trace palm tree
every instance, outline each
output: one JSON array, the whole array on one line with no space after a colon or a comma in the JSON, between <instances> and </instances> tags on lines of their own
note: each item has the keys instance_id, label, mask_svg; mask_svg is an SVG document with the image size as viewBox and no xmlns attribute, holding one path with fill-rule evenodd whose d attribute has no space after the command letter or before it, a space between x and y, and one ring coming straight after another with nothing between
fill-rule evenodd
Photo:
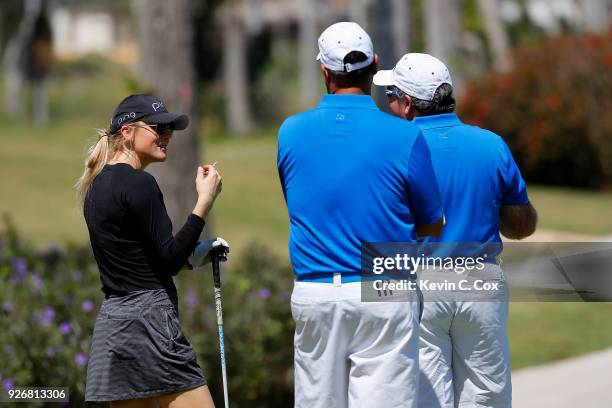
<instances>
[{"instance_id":1,"label":"palm tree","mask_svg":"<svg viewBox=\"0 0 612 408\"><path fill-rule=\"evenodd\" d=\"M394 49L394 55L396 60L409 51L410 45L410 0L391 0L391 7L392 11L391 20L391 25Z\"/></svg>"},{"instance_id":2,"label":"palm tree","mask_svg":"<svg viewBox=\"0 0 612 408\"><path fill-rule=\"evenodd\" d=\"M168 109L189 114L191 122L187 129L176 134L169 149L167 162L162 169L152 168L152 172L156 177L165 196L172 197L164 202L175 227L182 225L185 215L189 213L196 199L192 180L195 176L195 170L200 162L198 156L198 123L195 110L196 84L196 76L194 68L192 6L191 0L132 0L133 13L137 21L138 37L141 58L137 70L139 78L146 89L152 89L165 101Z\"/></svg>"},{"instance_id":3,"label":"palm tree","mask_svg":"<svg viewBox=\"0 0 612 408\"><path fill-rule=\"evenodd\" d=\"M487 35L493 56L495 69L499 71L507 71L510 67L509 50L510 48L508 36L501 18L499 6L499 0L478 0L478 6L482 17L484 21L485 30Z\"/></svg>"},{"instance_id":4,"label":"palm tree","mask_svg":"<svg viewBox=\"0 0 612 408\"><path fill-rule=\"evenodd\" d=\"M47 2L43 0L25 0L23 4L23 16L14 33L9 40L4 55L5 85L5 110L10 115L19 115L22 111L22 90L24 83L30 83L32 94L32 112L33 122L37 125L45 125L49 120L47 93L47 77L53 63L52 46L52 35L49 20L47 14Z\"/></svg>"},{"instance_id":5,"label":"palm tree","mask_svg":"<svg viewBox=\"0 0 612 408\"><path fill-rule=\"evenodd\" d=\"M394 66L399 58L408 51L409 45L409 23L408 0L377 0L374 5L374 22L373 39L375 47L375 51L379 54L379 67L382 69L388 69ZM387 104L386 98L382 90L378 89L375 92L378 105L386 109Z\"/></svg>"},{"instance_id":6,"label":"palm tree","mask_svg":"<svg viewBox=\"0 0 612 408\"><path fill-rule=\"evenodd\" d=\"M583 10L584 16L585 28L590 31L597 32L605 32L609 27L612 5L610 0L581 0L581 5Z\"/></svg>"},{"instance_id":7,"label":"palm tree","mask_svg":"<svg viewBox=\"0 0 612 408\"><path fill-rule=\"evenodd\" d=\"M253 130L254 122L250 109L247 55L247 34L242 15L242 3L238 1L229 1L219 11L219 15L222 26L223 54L223 70L226 100L226 118L228 127L231 132L237 134L243 134Z\"/></svg>"},{"instance_id":8,"label":"palm tree","mask_svg":"<svg viewBox=\"0 0 612 408\"><path fill-rule=\"evenodd\" d=\"M369 0L348 0L348 14L349 20L358 23L364 30L368 31L368 12Z\"/></svg>"},{"instance_id":9,"label":"palm tree","mask_svg":"<svg viewBox=\"0 0 612 408\"><path fill-rule=\"evenodd\" d=\"M461 1L453 0L428 0L424 2L424 15L426 35L426 46L429 53L446 62L450 62L454 58L460 43L460 11Z\"/></svg>"},{"instance_id":10,"label":"palm tree","mask_svg":"<svg viewBox=\"0 0 612 408\"><path fill-rule=\"evenodd\" d=\"M462 87L462 79L463 73L459 62L462 33L460 21L462 1L458 0L425 0L424 6L425 41L427 52L445 62L453 74L453 84L456 92L460 94Z\"/></svg>"},{"instance_id":11,"label":"palm tree","mask_svg":"<svg viewBox=\"0 0 612 408\"><path fill-rule=\"evenodd\" d=\"M300 16L299 36L300 70L300 80L302 103L305 107L311 107L315 102L319 95L319 85L318 68L315 59L317 47L317 30L318 32L316 13L316 0L300 0L301 9Z\"/></svg>"}]
</instances>

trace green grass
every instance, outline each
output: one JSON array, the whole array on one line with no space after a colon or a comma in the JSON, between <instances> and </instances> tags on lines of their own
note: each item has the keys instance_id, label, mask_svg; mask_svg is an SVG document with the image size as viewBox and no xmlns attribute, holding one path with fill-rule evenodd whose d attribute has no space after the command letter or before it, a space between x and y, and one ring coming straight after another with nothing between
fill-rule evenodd
<instances>
[{"instance_id":1,"label":"green grass","mask_svg":"<svg viewBox=\"0 0 612 408\"><path fill-rule=\"evenodd\" d=\"M508 329L510 341L512 368L515 369L571 357L612 346L612 303L533 303L511 302L510 307Z\"/></svg>"},{"instance_id":2,"label":"green grass","mask_svg":"<svg viewBox=\"0 0 612 408\"><path fill-rule=\"evenodd\" d=\"M229 140L210 144L206 152L207 162L218 162L217 167L223 176L223 191L212 212L215 231L227 238L239 248L254 239L264 241L281 256L287 257L288 217L276 169L276 145L270 138L255 138L257 139Z\"/></svg>"},{"instance_id":3,"label":"green grass","mask_svg":"<svg viewBox=\"0 0 612 408\"><path fill-rule=\"evenodd\" d=\"M94 129L104 118L102 114L98 121L86 118L58 123L45 130L37 129L23 123L4 119L5 129L0 134L0 138L3 148L0 152L0 171L3 175L1 185L5 193L0 203L0 213L9 213L26 238L40 244L69 240L83 242L88 238L77 206L72 186L82 170L83 156ZM225 235L240 247L254 237L266 241L278 252L286 253L288 222L286 210L278 180L275 161L276 141L271 135L248 138L214 138L208 143L203 143L202 156L211 162L217 161L224 178L224 189L212 214L219 234ZM539 212L541 228L575 232L592 235L608 235L612 233L612 194L569 190L531 185L530 191L531 197Z\"/></svg>"},{"instance_id":4,"label":"green grass","mask_svg":"<svg viewBox=\"0 0 612 408\"><path fill-rule=\"evenodd\" d=\"M603 236L612 235L612 193L606 193L564 188L558 188L539 186L529 186L530 199L538 210L540 227L550 229L592 235Z\"/></svg>"},{"instance_id":5,"label":"green grass","mask_svg":"<svg viewBox=\"0 0 612 408\"><path fill-rule=\"evenodd\" d=\"M106 125L110 113L120 97L128 92L123 70L111 66L100 74L74 78L66 74L53 81L50 91L53 123L48 129L36 129L24 121L0 116L2 123L0 130L0 185L2 193L0 212L9 214L24 238L38 245L60 244L66 241L87 243L87 233L72 187L82 170L85 149L94 136L94 128ZM275 128L263 129L255 135L239 138L209 132L205 120L202 129L201 157L205 157L207 162L217 162L224 179L224 189L212 213L214 231L231 241L235 255L250 241L256 239L264 242L287 260L288 218L276 171ZM517 368L567 357L612 346L612 304L552 303L511 303L509 322L513 367ZM541 228L597 235L612 235L612 194L535 186L530 186L531 199L539 211Z\"/></svg>"}]
</instances>

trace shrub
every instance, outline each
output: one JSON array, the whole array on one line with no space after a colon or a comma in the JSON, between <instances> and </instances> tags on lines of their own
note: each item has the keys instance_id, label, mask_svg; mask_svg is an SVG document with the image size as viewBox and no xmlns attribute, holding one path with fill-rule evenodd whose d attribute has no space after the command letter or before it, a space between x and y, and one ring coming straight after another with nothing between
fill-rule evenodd
<instances>
[{"instance_id":1,"label":"shrub","mask_svg":"<svg viewBox=\"0 0 612 408\"><path fill-rule=\"evenodd\" d=\"M221 272L226 354L228 369L228 378L232 407L268 407L293 406L293 334L294 326L290 309L290 293L293 274L289 266L280 261L263 245L253 243L237 261L231 261ZM195 274L185 274L177 283L182 302L181 321L194 345L215 400L222 401L222 384L212 279L212 273L208 267Z\"/></svg>"},{"instance_id":2,"label":"shrub","mask_svg":"<svg viewBox=\"0 0 612 408\"><path fill-rule=\"evenodd\" d=\"M612 186L612 58L611 33L603 35L566 36L545 40L515 50L513 69L507 73L492 73L469 84L458 107L463 118L466 122L478 125L500 134L507 140L527 178L532 182L595 188Z\"/></svg>"},{"instance_id":3,"label":"shrub","mask_svg":"<svg viewBox=\"0 0 612 408\"><path fill-rule=\"evenodd\" d=\"M70 407L84 407L86 365L95 316L103 299L98 271L89 246L51 247L37 250L22 241L12 228L0 235L0 280L2 284L0 299L0 387L55 386L70 387ZM234 407L271 407L292 405L293 391L292 367L293 351L292 345L293 327L288 299L292 276L290 268L263 247L254 243L238 261L233 261L222 270L222 285L230 398ZM215 401L222 401L221 376L211 273L209 267L200 271L181 272L176 280L179 289L181 324L195 348Z\"/></svg>"}]
</instances>

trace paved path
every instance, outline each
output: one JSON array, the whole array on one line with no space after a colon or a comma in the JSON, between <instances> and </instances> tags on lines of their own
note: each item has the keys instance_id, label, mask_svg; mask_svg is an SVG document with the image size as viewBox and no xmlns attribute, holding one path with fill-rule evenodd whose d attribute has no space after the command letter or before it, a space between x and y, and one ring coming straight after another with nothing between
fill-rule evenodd
<instances>
[{"instance_id":1,"label":"paved path","mask_svg":"<svg viewBox=\"0 0 612 408\"><path fill-rule=\"evenodd\" d=\"M583 356L540 366L519 370L513 373L513 408L612 408L612 348L602 351L593 353Z\"/></svg>"},{"instance_id":2,"label":"paved path","mask_svg":"<svg viewBox=\"0 0 612 408\"><path fill-rule=\"evenodd\" d=\"M509 242L573 242L606 241L610 240L610 237L605 237L569 232L550 230L538 228L533 235L523 240L519 241L510 240L502 237L503 240Z\"/></svg>"}]
</instances>

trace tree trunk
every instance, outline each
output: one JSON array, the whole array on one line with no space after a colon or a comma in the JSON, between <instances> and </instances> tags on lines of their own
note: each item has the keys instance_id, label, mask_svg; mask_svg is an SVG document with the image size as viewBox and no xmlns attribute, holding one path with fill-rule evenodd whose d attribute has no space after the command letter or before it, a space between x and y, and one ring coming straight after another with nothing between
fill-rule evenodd
<instances>
[{"instance_id":1,"label":"tree trunk","mask_svg":"<svg viewBox=\"0 0 612 408\"><path fill-rule=\"evenodd\" d=\"M460 31L460 1L454 0L427 0L424 7L425 17L426 41L426 46L429 53L445 62L454 57L457 51L460 41L459 35Z\"/></svg>"},{"instance_id":2,"label":"tree trunk","mask_svg":"<svg viewBox=\"0 0 612 408\"><path fill-rule=\"evenodd\" d=\"M403 55L409 52L410 46L410 11L409 6L410 0L391 0L392 12L391 21L395 61L399 60Z\"/></svg>"},{"instance_id":3,"label":"tree trunk","mask_svg":"<svg viewBox=\"0 0 612 408\"><path fill-rule=\"evenodd\" d=\"M391 69L397 61L398 57L395 55L396 51L392 26L391 22L393 13L392 6L392 0L377 0L374 5L374 21L373 40L375 51L379 57L379 69ZM385 111L388 111L388 103L383 89L379 87L375 87L372 94L380 108Z\"/></svg>"},{"instance_id":4,"label":"tree trunk","mask_svg":"<svg viewBox=\"0 0 612 408\"><path fill-rule=\"evenodd\" d=\"M311 108L316 102L319 96L319 70L315 58L317 54L317 23L315 6L315 0L301 0L299 5L303 8L300 14L299 41L300 65L300 80L302 103L304 107Z\"/></svg>"},{"instance_id":5,"label":"tree trunk","mask_svg":"<svg viewBox=\"0 0 612 408\"><path fill-rule=\"evenodd\" d=\"M349 20L357 23L367 32L369 27L368 14L368 10L369 0L348 0L348 12Z\"/></svg>"},{"instance_id":6,"label":"tree trunk","mask_svg":"<svg viewBox=\"0 0 612 408\"><path fill-rule=\"evenodd\" d=\"M393 68L401 56L408 52L409 46L409 19L408 0L377 0L374 6L374 26L373 39L375 50L379 56L379 69L385 70ZM373 94L380 108L388 112L388 103L383 89L376 87Z\"/></svg>"},{"instance_id":7,"label":"tree trunk","mask_svg":"<svg viewBox=\"0 0 612 408\"><path fill-rule=\"evenodd\" d=\"M36 21L42 10L43 4L42 0L26 0L23 4L23 16L14 34L9 38L4 55L3 60L5 75L5 99L4 103L6 113L11 116L16 116L21 114L23 110L22 91L26 76L28 49L32 41L35 30Z\"/></svg>"},{"instance_id":8,"label":"tree trunk","mask_svg":"<svg viewBox=\"0 0 612 408\"><path fill-rule=\"evenodd\" d=\"M228 128L232 133L243 134L251 131L254 127L254 121L251 113L249 95L248 67L246 55L247 51L247 34L240 13L240 2L234 2L226 5L220 12L223 36L223 69L226 99L226 117Z\"/></svg>"},{"instance_id":9,"label":"tree trunk","mask_svg":"<svg viewBox=\"0 0 612 408\"><path fill-rule=\"evenodd\" d=\"M608 28L610 22L611 4L611 0L581 0L581 5L583 10L584 16L585 27L588 31L597 32L605 32Z\"/></svg>"},{"instance_id":10,"label":"tree trunk","mask_svg":"<svg viewBox=\"0 0 612 408\"><path fill-rule=\"evenodd\" d=\"M426 35L426 47L428 53L438 58L448 66L453 76L453 83L455 90L459 93L461 86L461 78L460 65L458 60L461 41L461 26L460 24L461 0L428 0L424 2L424 16Z\"/></svg>"},{"instance_id":11,"label":"tree trunk","mask_svg":"<svg viewBox=\"0 0 612 408\"><path fill-rule=\"evenodd\" d=\"M4 109L7 115L15 117L21 114L23 110L22 92L23 84L23 75L13 63L13 55L15 55L16 48L14 43L10 42L5 53L4 64L5 95L4 102Z\"/></svg>"},{"instance_id":12,"label":"tree trunk","mask_svg":"<svg viewBox=\"0 0 612 408\"><path fill-rule=\"evenodd\" d=\"M507 71L510 67L510 61L509 54L510 48L508 36L503 22L501 18L499 6L499 0L478 0L478 4L485 28L493 56L495 69L502 72Z\"/></svg>"},{"instance_id":13,"label":"tree trunk","mask_svg":"<svg viewBox=\"0 0 612 408\"><path fill-rule=\"evenodd\" d=\"M197 196L194 185L194 180L197 167L200 163L198 156L198 122L195 110L196 78L194 69L192 4L190 0L132 0L133 13L137 21L140 52L140 61L138 69L138 77L146 88L153 88L166 104L168 110L188 114L190 118L190 125L185 131L175 132L168 150L167 163L155 165L151 169L159 184L165 198L165 204L175 229L180 228L195 204Z\"/></svg>"},{"instance_id":14,"label":"tree trunk","mask_svg":"<svg viewBox=\"0 0 612 408\"><path fill-rule=\"evenodd\" d=\"M48 95L47 85L48 83L47 78L39 78L41 79L36 79L31 82L32 102L32 115L34 126L44 126L48 124L49 120Z\"/></svg>"}]
</instances>

